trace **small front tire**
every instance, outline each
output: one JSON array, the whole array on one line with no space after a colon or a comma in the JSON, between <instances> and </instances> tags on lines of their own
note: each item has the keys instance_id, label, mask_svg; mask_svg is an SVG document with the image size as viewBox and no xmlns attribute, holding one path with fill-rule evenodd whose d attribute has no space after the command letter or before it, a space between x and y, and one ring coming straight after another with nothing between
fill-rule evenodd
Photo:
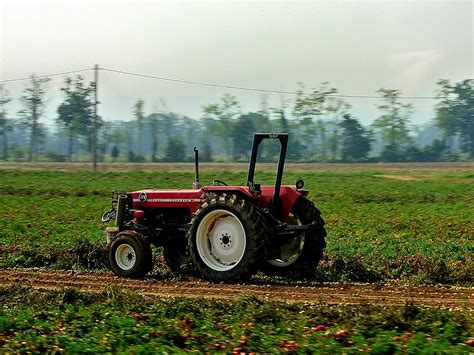
<instances>
[{"instance_id":1,"label":"small front tire","mask_svg":"<svg viewBox=\"0 0 474 355\"><path fill-rule=\"evenodd\" d=\"M133 278L139 278L144 276L153 268L152 252L149 244L141 234L131 231L125 231L118 234L110 243L109 248L108 255L110 267L114 274L120 277Z\"/></svg>"}]
</instances>

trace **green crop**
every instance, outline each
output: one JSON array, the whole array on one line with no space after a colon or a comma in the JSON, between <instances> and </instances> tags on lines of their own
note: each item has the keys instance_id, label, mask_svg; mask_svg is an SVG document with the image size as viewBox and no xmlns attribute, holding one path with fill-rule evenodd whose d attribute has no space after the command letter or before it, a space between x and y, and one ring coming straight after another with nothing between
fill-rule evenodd
<instances>
[{"instance_id":1,"label":"green crop","mask_svg":"<svg viewBox=\"0 0 474 355\"><path fill-rule=\"evenodd\" d=\"M287 171L284 176L284 184L293 184L299 177L304 179L311 198L322 212L328 233L326 255L314 277L316 281L370 281L403 280L420 283L445 283L472 284L474 272L474 174L463 172L418 170L414 167L388 173L381 168L377 170L366 169L331 172ZM0 267L15 267L47 266L61 268L104 268L103 248L105 244L104 226L99 223L101 214L110 207L110 193L113 189L130 191L146 188L189 188L193 180L193 172L148 171L116 172L2 170L0 177ZM247 179L244 171L216 171L202 173L201 180L204 184L218 178L230 184L240 185ZM257 183L273 184L275 173L264 171L256 174Z\"/></svg>"},{"instance_id":2,"label":"green crop","mask_svg":"<svg viewBox=\"0 0 474 355\"><path fill-rule=\"evenodd\" d=\"M98 294L88 294L69 289L41 293L27 288L13 287L0 290L0 352L59 352L78 353L87 352L134 353L199 351L204 352L284 352L353 353L357 352L392 353L436 353L440 352L467 353L473 349L469 345L469 336L473 333L472 310L464 309L449 310L425 308L408 303L403 306L339 305L315 304L294 304L248 297L231 300L221 300L174 298L150 298L109 288Z\"/></svg>"}]
</instances>

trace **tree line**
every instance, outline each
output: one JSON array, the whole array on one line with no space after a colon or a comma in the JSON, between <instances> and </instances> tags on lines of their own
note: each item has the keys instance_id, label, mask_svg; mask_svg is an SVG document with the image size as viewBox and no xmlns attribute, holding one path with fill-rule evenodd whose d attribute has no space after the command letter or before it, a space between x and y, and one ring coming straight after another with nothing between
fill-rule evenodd
<instances>
[{"instance_id":1,"label":"tree line","mask_svg":"<svg viewBox=\"0 0 474 355\"><path fill-rule=\"evenodd\" d=\"M157 162L178 162L192 160L192 146L199 146L203 161L244 161L248 159L253 132L290 132L288 159L297 162L357 162L448 161L473 159L474 153L474 79L459 81L440 80L437 84L435 111L431 127L439 133L425 144L419 143L420 133L412 129L413 106L404 102L401 91L383 88L379 90L380 99L376 106L380 114L371 125L365 126L351 112L351 105L338 95L338 90L326 82L315 88L308 88L300 82L293 100L281 100L279 107L269 107L267 97L262 95L259 109L254 112L243 112L236 96L225 93L218 102L202 105L202 116L197 119L170 112L163 100L150 110L144 100L139 99L130 110L130 121L109 121L98 116L95 124L98 129L97 143L100 161ZM8 105L12 98L5 85L0 85L0 119L1 161L87 161L91 152L94 114L94 83L88 83L80 76L66 78L61 89L63 100L56 110L54 132L45 128L45 109L47 104L48 78L38 78L33 74L19 99L22 109L15 113L8 112ZM278 154L278 146L269 142L260 153L260 159L272 162Z\"/></svg>"}]
</instances>

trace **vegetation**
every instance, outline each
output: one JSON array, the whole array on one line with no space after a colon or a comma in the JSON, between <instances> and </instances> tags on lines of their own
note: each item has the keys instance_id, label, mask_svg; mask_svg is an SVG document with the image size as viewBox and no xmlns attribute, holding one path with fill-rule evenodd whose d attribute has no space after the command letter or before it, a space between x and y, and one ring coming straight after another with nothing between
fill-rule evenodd
<instances>
[{"instance_id":1,"label":"vegetation","mask_svg":"<svg viewBox=\"0 0 474 355\"><path fill-rule=\"evenodd\" d=\"M12 99L4 85L0 86L0 137L2 149L1 159L5 161L89 161L93 140L91 127L96 124L98 131L97 144L100 161L137 162L184 161L191 159L193 146L200 146L204 161L240 161L248 159L251 136L254 131L278 131L292 134L287 158L293 161L315 162L440 161L471 160L474 154L473 91L473 80L469 79L454 83L440 79L434 105L437 114L425 128L410 125L413 108L398 89L379 89L380 100L376 105L381 115L368 127L364 127L356 117L350 113L351 107L330 83L324 82L317 88L307 88L300 82L293 100L282 100L280 107L268 107L266 96L262 96L260 110L252 112L243 111L237 97L225 93L217 103L203 104L201 118L190 118L168 110L164 100L151 111L144 100L138 99L130 110L131 120L123 122L97 117L96 123L93 116L94 83L87 84L81 76L66 78L62 91L65 97L57 110L57 117L49 117L49 121L58 123L54 131L45 129L43 120L48 119L43 115L47 103L45 99L47 78L32 77L20 100L25 108L15 117L7 108ZM174 145L184 147L186 154L173 157L168 154ZM275 150L270 148L262 153L262 158L269 160L275 158Z\"/></svg>"},{"instance_id":2,"label":"vegetation","mask_svg":"<svg viewBox=\"0 0 474 355\"><path fill-rule=\"evenodd\" d=\"M454 309L434 309L408 303L402 306L289 303L248 297L232 299L153 298L109 287L97 294L82 293L72 289L43 292L20 286L0 288L0 352L179 352L195 350L202 352L316 352L347 353L351 352L400 353L438 352L465 353L473 352L474 312L467 305ZM406 169L394 172L378 168L315 173L306 167L289 171L284 175L284 183L291 184L299 178L304 179L311 198L323 212L329 233L327 253L310 283L316 284L322 281L357 281L473 285L474 187L473 174L465 171ZM0 177L0 267L38 267L96 269L105 269L103 226L98 223L101 213L109 208L110 190L129 190L149 187L172 188L189 186L193 179L193 173L168 170L113 172L18 170L2 170ZM214 167L213 171L203 171L201 178L204 183L217 177L231 184L238 184L245 180L245 172ZM275 172L261 167L257 176L258 183L272 184Z\"/></svg>"},{"instance_id":3,"label":"vegetation","mask_svg":"<svg viewBox=\"0 0 474 355\"><path fill-rule=\"evenodd\" d=\"M68 78L65 82L65 87L61 89L65 96L64 101L58 108L58 116L57 120L60 128L65 130L68 141L68 152L67 150L68 159L71 160L73 155L75 142L78 135L89 137L91 133L90 129L93 123L93 109L92 96L94 89L93 85L85 86L83 79L79 76L75 81ZM88 149L91 148L89 144Z\"/></svg>"},{"instance_id":4,"label":"vegetation","mask_svg":"<svg viewBox=\"0 0 474 355\"><path fill-rule=\"evenodd\" d=\"M352 170L336 172L319 172L297 169L285 173L283 183L292 184L299 178L304 179L311 198L322 211L328 230L326 257L314 276L314 281L406 281L417 283L473 284L474 266L474 210L474 186L472 173L443 171L437 172L419 171L415 168L388 174L382 168L375 170ZM173 172L162 170L154 172L108 172L3 170L0 176L0 251L0 267L17 267L47 266L61 268L105 268L103 249L105 243L104 226L99 223L101 214L110 207L110 190L136 190L149 187L170 188L188 188L193 180L193 172ZM215 177L236 185L245 181L246 173L214 168L214 172L202 171L201 181L208 184ZM274 172L261 171L257 175L257 182L264 184L274 184Z\"/></svg>"},{"instance_id":5,"label":"vegetation","mask_svg":"<svg viewBox=\"0 0 474 355\"><path fill-rule=\"evenodd\" d=\"M11 101L8 90L4 89L4 85L0 85L0 134L2 138L2 159L7 162L8 158L8 149L9 145L8 140L8 134L12 129L10 120L7 119L6 114L6 110L5 105Z\"/></svg>"},{"instance_id":6,"label":"vegetation","mask_svg":"<svg viewBox=\"0 0 474 355\"><path fill-rule=\"evenodd\" d=\"M34 74L31 78L31 86L26 88L20 99L25 108L19 112L22 124L29 130L27 161L37 160L41 139L45 134L44 129L39 121L44 113L46 103L45 101L46 83L51 79L47 78L37 78Z\"/></svg>"},{"instance_id":7,"label":"vegetation","mask_svg":"<svg viewBox=\"0 0 474 355\"><path fill-rule=\"evenodd\" d=\"M460 135L461 141L462 151L467 153L470 157L474 156L474 107L473 80L465 80L458 83L452 84L447 80L440 80L438 83L439 87L438 96L439 101L436 107L437 112L436 121L437 125L443 130L445 141L449 141L449 149L452 149L453 140L458 133Z\"/></svg>"},{"instance_id":8,"label":"vegetation","mask_svg":"<svg viewBox=\"0 0 474 355\"><path fill-rule=\"evenodd\" d=\"M368 133L356 119L352 118L347 113L343 118L339 125L343 130L341 148L341 160L345 162L358 161L366 159L370 151L370 144L371 140Z\"/></svg>"},{"instance_id":9,"label":"vegetation","mask_svg":"<svg viewBox=\"0 0 474 355\"><path fill-rule=\"evenodd\" d=\"M153 299L112 288L105 289L102 293L91 295L67 289L52 292L40 293L27 288L15 287L0 290L0 352L149 352L164 351L173 353L193 350L203 352L284 352L295 353L304 351L337 353L358 352L391 353L395 352L414 353L424 352L433 353L447 351L454 353L467 353L472 350L472 341L469 336L474 330L472 310L439 310L419 307L409 303L402 307L388 306L353 305L297 304L262 300L250 297L233 300L218 300L175 298Z\"/></svg>"},{"instance_id":10,"label":"vegetation","mask_svg":"<svg viewBox=\"0 0 474 355\"><path fill-rule=\"evenodd\" d=\"M394 90L382 89L378 91L383 96L383 103L377 107L384 113L377 119L373 122L373 127L379 130L382 136L383 148L381 155L382 161L404 161L403 157L408 147L412 143L407 125L412 108L411 104L402 104L399 98L402 93L398 90Z\"/></svg>"}]
</instances>

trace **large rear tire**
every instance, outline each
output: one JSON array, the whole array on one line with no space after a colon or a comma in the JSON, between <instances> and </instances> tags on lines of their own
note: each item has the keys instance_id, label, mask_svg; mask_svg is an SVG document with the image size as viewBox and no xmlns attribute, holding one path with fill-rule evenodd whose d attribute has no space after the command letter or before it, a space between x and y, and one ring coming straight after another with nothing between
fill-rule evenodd
<instances>
[{"instance_id":1,"label":"large rear tire","mask_svg":"<svg viewBox=\"0 0 474 355\"><path fill-rule=\"evenodd\" d=\"M224 195L212 196L197 211L188 234L189 238L191 256L197 269L204 278L213 281L222 281L226 282L247 279L257 271L256 262L258 253L261 249L264 242L265 230L262 219L255 207L244 200L240 200L234 195Z\"/></svg>"},{"instance_id":2,"label":"large rear tire","mask_svg":"<svg viewBox=\"0 0 474 355\"><path fill-rule=\"evenodd\" d=\"M325 239L326 233L324 226L325 223L321 216L320 211L316 208L312 202L305 198L301 198L295 203L290 217L293 223L306 225L316 221L316 227L309 231L296 236L290 240L286 240L279 245L267 245L267 258L260 265L261 270L265 273L272 276L285 276L297 279L308 278L312 277L319 262L323 256L323 252L326 246Z\"/></svg>"},{"instance_id":3,"label":"large rear tire","mask_svg":"<svg viewBox=\"0 0 474 355\"><path fill-rule=\"evenodd\" d=\"M133 231L125 231L118 234L110 243L108 250L108 255L110 267L114 274L120 277L133 278L139 278L145 276L153 267L152 252L149 244L141 234Z\"/></svg>"}]
</instances>

